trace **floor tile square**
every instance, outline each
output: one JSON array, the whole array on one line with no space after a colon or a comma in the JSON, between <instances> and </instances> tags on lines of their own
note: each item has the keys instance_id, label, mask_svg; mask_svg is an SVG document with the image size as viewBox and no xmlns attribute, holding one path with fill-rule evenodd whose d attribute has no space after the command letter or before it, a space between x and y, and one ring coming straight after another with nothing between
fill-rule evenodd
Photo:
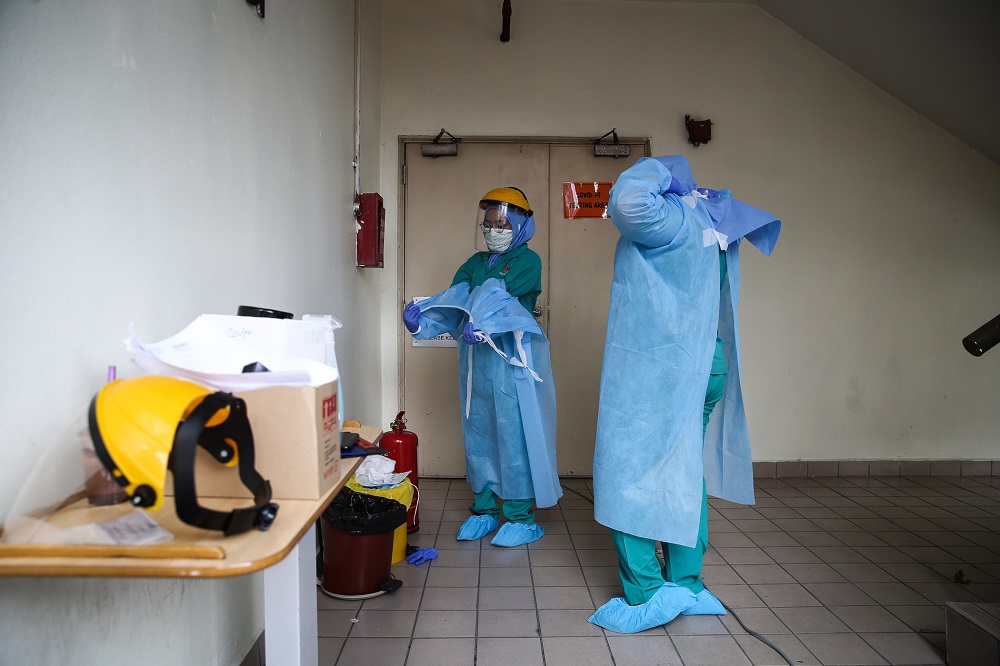
<instances>
[{"instance_id":1,"label":"floor tile square","mask_svg":"<svg viewBox=\"0 0 1000 666\"><path fill-rule=\"evenodd\" d=\"M581 566L587 567L600 566L618 566L618 560L617 552L611 549L609 550L584 550L576 551L576 556ZM537 554L550 551L532 551L532 558ZM572 552L570 551L553 551L556 552Z\"/></svg>"},{"instance_id":2,"label":"floor tile square","mask_svg":"<svg viewBox=\"0 0 1000 666\"><path fill-rule=\"evenodd\" d=\"M478 638L476 642L476 666L510 666L514 663L518 666L543 666L543 658L540 638Z\"/></svg>"},{"instance_id":3,"label":"floor tile square","mask_svg":"<svg viewBox=\"0 0 1000 666\"><path fill-rule=\"evenodd\" d=\"M740 621L750 629L758 633L769 634L785 634L791 632L777 616L772 609L764 608L745 608L734 610L735 614L731 612L719 617L720 621L726 626L730 633L735 635L746 633Z\"/></svg>"},{"instance_id":4,"label":"floor tile square","mask_svg":"<svg viewBox=\"0 0 1000 666\"><path fill-rule=\"evenodd\" d=\"M849 628L856 633L868 632L893 633L908 632L909 628L905 623L881 606L828 606L829 610Z\"/></svg>"},{"instance_id":5,"label":"floor tile square","mask_svg":"<svg viewBox=\"0 0 1000 666\"><path fill-rule=\"evenodd\" d=\"M946 611L944 607L938 606L897 606L892 605L883 607L906 624L914 631L922 633L944 632L946 628Z\"/></svg>"},{"instance_id":6,"label":"floor tile square","mask_svg":"<svg viewBox=\"0 0 1000 666\"><path fill-rule=\"evenodd\" d=\"M517 564L512 566L525 566L529 564L534 567L566 567L568 566L577 567L581 565L581 561L578 557L576 551L570 550L536 550L530 552L530 560L526 560L523 564ZM604 552L602 551L587 551L590 552ZM529 551L524 551L526 555Z\"/></svg>"},{"instance_id":7,"label":"floor tile square","mask_svg":"<svg viewBox=\"0 0 1000 666\"><path fill-rule=\"evenodd\" d=\"M477 629L475 615L471 612L459 610L422 610L418 615L413 633L413 638L455 638L464 637L475 638Z\"/></svg>"},{"instance_id":8,"label":"floor tile square","mask_svg":"<svg viewBox=\"0 0 1000 666\"><path fill-rule=\"evenodd\" d=\"M876 603L872 598L863 592L863 588L849 582L835 583L809 583L802 586L825 606L858 605L872 605Z\"/></svg>"},{"instance_id":9,"label":"floor tile square","mask_svg":"<svg viewBox=\"0 0 1000 666\"><path fill-rule=\"evenodd\" d=\"M805 646L798 638L790 634L762 634L768 641L792 660L797 665L807 665L812 666L822 664ZM761 666L774 666L785 663L783 658L770 646L754 636L745 634L734 636L738 643L750 658L753 664Z\"/></svg>"},{"instance_id":10,"label":"floor tile square","mask_svg":"<svg viewBox=\"0 0 1000 666\"><path fill-rule=\"evenodd\" d=\"M385 611L377 610L369 611L363 610L358 613L357 622L353 624L349 638L365 637L376 638L394 637L409 638L412 634L417 614L417 611Z\"/></svg>"},{"instance_id":11,"label":"floor tile square","mask_svg":"<svg viewBox=\"0 0 1000 666\"><path fill-rule=\"evenodd\" d=\"M345 642L346 638L319 637L318 642L318 663L321 665L332 665L336 663ZM242 666L259 663L262 658L258 654L258 661L248 661L249 654Z\"/></svg>"},{"instance_id":12,"label":"floor tile square","mask_svg":"<svg viewBox=\"0 0 1000 666\"><path fill-rule=\"evenodd\" d=\"M474 638L414 638L410 646L408 656L405 662L406 666L440 666L444 664L457 666L464 665L472 665L475 661L475 652L476 642Z\"/></svg>"},{"instance_id":13,"label":"floor tile square","mask_svg":"<svg viewBox=\"0 0 1000 666\"><path fill-rule=\"evenodd\" d=\"M420 606L423 590L422 586L407 586L404 584L401 588L392 593L388 593L364 600L362 608L365 610L417 610Z\"/></svg>"},{"instance_id":14,"label":"floor tile square","mask_svg":"<svg viewBox=\"0 0 1000 666\"><path fill-rule=\"evenodd\" d=\"M909 666L946 664L943 653L919 635L910 633L866 633L859 635L883 657L891 664L899 664Z\"/></svg>"},{"instance_id":15,"label":"floor tile square","mask_svg":"<svg viewBox=\"0 0 1000 666\"><path fill-rule=\"evenodd\" d=\"M409 644L409 638L387 638L351 637L346 640L340 654L337 664L361 664L365 663L378 664L382 666L404 666Z\"/></svg>"},{"instance_id":16,"label":"floor tile square","mask_svg":"<svg viewBox=\"0 0 1000 666\"><path fill-rule=\"evenodd\" d=\"M347 637L354 623L352 621L357 615L359 611L335 610L317 610L317 632L319 637Z\"/></svg>"},{"instance_id":17,"label":"floor tile square","mask_svg":"<svg viewBox=\"0 0 1000 666\"><path fill-rule=\"evenodd\" d=\"M878 603L884 606L934 604L906 584L896 582L892 583L886 583L877 582L864 584L864 591Z\"/></svg>"},{"instance_id":18,"label":"floor tile square","mask_svg":"<svg viewBox=\"0 0 1000 666\"><path fill-rule=\"evenodd\" d=\"M422 597L420 607L420 611L432 610L436 611L441 610L476 610L477 600L481 590L477 588L448 588L440 587L438 588L426 588Z\"/></svg>"},{"instance_id":19,"label":"floor tile square","mask_svg":"<svg viewBox=\"0 0 1000 666\"><path fill-rule=\"evenodd\" d=\"M428 588L435 587L475 587L480 584L480 567L432 567L429 571L427 576L426 585ZM483 569L484 572L491 571L490 569Z\"/></svg>"},{"instance_id":20,"label":"floor tile square","mask_svg":"<svg viewBox=\"0 0 1000 666\"><path fill-rule=\"evenodd\" d=\"M485 567L480 570L479 581L481 586L486 587L516 586L531 587L532 583L531 571L530 567L493 567L487 568Z\"/></svg>"},{"instance_id":21,"label":"floor tile square","mask_svg":"<svg viewBox=\"0 0 1000 666\"><path fill-rule=\"evenodd\" d=\"M663 635L647 635L643 634L627 636L609 633L606 639L617 666L684 666L670 637Z\"/></svg>"},{"instance_id":22,"label":"floor tile square","mask_svg":"<svg viewBox=\"0 0 1000 666\"><path fill-rule=\"evenodd\" d=\"M763 584L761 585L750 585L751 589L763 600L768 607L774 608L785 607L783 608L794 607L819 606L823 605L800 584Z\"/></svg>"},{"instance_id":23,"label":"floor tile square","mask_svg":"<svg viewBox=\"0 0 1000 666\"><path fill-rule=\"evenodd\" d=\"M438 552L438 557L431 561L433 568L450 567L456 567L467 568L480 566L481 554L475 550L442 550Z\"/></svg>"},{"instance_id":24,"label":"floor tile square","mask_svg":"<svg viewBox=\"0 0 1000 666\"><path fill-rule=\"evenodd\" d=\"M718 597L721 601L731 608L738 609L745 608L766 607L767 605L751 588L748 584L733 584L731 585L713 585L711 589L714 595Z\"/></svg>"},{"instance_id":25,"label":"floor tile square","mask_svg":"<svg viewBox=\"0 0 1000 666\"><path fill-rule=\"evenodd\" d=\"M603 636L603 629L586 621L594 612L590 610L574 610L570 609L544 610L539 609L538 615L542 637L589 636Z\"/></svg>"},{"instance_id":26,"label":"floor tile square","mask_svg":"<svg viewBox=\"0 0 1000 666\"><path fill-rule=\"evenodd\" d=\"M535 589L535 600L539 609L553 610L558 609L576 609L591 610L595 608L588 587L570 587L541 587Z\"/></svg>"},{"instance_id":27,"label":"floor tile square","mask_svg":"<svg viewBox=\"0 0 1000 666\"><path fill-rule=\"evenodd\" d=\"M716 549L726 562L732 565L742 564L747 565L753 565L774 564L775 562L765 551L757 547L738 547L734 548L726 547L717 547Z\"/></svg>"},{"instance_id":28,"label":"floor tile square","mask_svg":"<svg viewBox=\"0 0 1000 666\"><path fill-rule=\"evenodd\" d=\"M733 636L671 636L674 644L683 661L684 666L739 666L751 664Z\"/></svg>"},{"instance_id":29,"label":"floor tile square","mask_svg":"<svg viewBox=\"0 0 1000 666\"><path fill-rule=\"evenodd\" d=\"M610 666L614 665L607 641L603 638L574 637L576 638L548 637L542 639L542 644L546 666Z\"/></svg>"},{"instance_id":30,"label":"floor tile square","mask_svg":"<svg viewBox=\"0 0 1000 666\"><path fill-rule=\"evenodd\" d=\"M814 607L774 608L774 613L791 631L797 635L815 633L843 633L851 631L849 627L827 608L820 606Z\"/></svg>"},{"instance_id":31,"label":"floor tile square","mask_svg":"<svg viewBox=\"0 0 1000 666\"><path fill-rule=\"evenodd\" d=\"M794 583L794 580L780 565L774 564L768 565L734 565L733 568L743 581L750 585L759 584L771 584Z\"/></svg>"},{"instance_id":32,"label":"floor tile square","mask_svg":"<svg viewBox=\"0 0 1000 666\"><path fill-rule=\"evenodd\" d=\"M867 643L854 633L829 634L802 634L797 636L808 649L826 666L878 666L890 663L882 657Z\"/></svg>"},{"instance_id":33,"label":"floor tile square","mask_svg":"<svg viewBox=\"0 0 1000 666\"><path fill-rule=\"evenodd\" d=\"M535 590L530 587L483 587L479 589L478 610L522 610L535 608Z\"/></svg>"},{"instance_id":34,"label":"floor tile square","mask_svg":"<svg viewBox=\"0 0 1000 666\"><path fill-rule=\"evenodd\" d=\"M521 610L482 610L478 612L478 622L477 631L479 637L505 637L509 638L528 637L539 637L539 622L537 612L533 609L523 609Z\"/></svg>"},{"instance_id":35,"label":"floor tile square","mask_svg":"<svg viewBox=\"0 0 1000 666\"><path fill-rule=\"evenodd\" d=\"M588 586L601 586L620 585L620 578L617 567L606 566L602 567L594 567L586 566L582 568L585 581Z\"/></svg>"},{"instance_id":36,"label":"floor tile square","mask_svg":"<svg viewBox=\"0 0 1000 666\"><path fill-rule=\"evenodd\" d=\"M791 563L787 564L782 564L782 568L796 581L803 584L811 583L846 582L846 578L829 565L824 563L804 564L798 564Z\"/></svg>"},{"instance_id":37,"label":"floor tile square","mask_svg":"<svg viewBox=\"0 0 1000 666\"><path fill-rule=\"evenodd\" d=\"M532 566L531 571L533 583L536 588L558 586L585 586L583 569L579 566ZM606 567L602 567L598 569L606 569Z\"/></svg>"},{"instance_id":38,"label":"floor tile square","mask_svg":"<svg viewBox=\"0 0 1000 666\"><path fill-rule=\"evenodd\" d=\"M800 564L819 563L820 559L811 551L807 548L803 546L775 546L763 548L763 552L775 562L782 564L788 563L793 564Z\"/></svg>"}]
</instances>

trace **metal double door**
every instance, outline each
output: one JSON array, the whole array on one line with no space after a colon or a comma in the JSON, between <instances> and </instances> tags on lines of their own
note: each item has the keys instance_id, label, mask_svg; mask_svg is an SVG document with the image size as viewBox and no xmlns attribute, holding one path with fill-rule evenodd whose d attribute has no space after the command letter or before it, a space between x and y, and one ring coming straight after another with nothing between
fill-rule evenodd
<instances>
[{"instance_id":1,"label":"metal double door","mask_svg":"<svg viewBox=\"0 0 1000 666\"><path fill-rule=\"evenodd\" d=\"M566 217L564 210L564 183L613 182L623 170L649 152L648 142L629 143L630 157L595 157L593 143L463 141L456 157L422 157L420 142L404 143L404 198L402 234L404 304L415 296L432 296L448 288L458 268L476 251L476 212L480 197L494 187L515 186L523 190L534 211L536 231L528 246L543 258L542 290L535 315L549 338L557 402L557 450L560 476L591 476L597 415L598 393L615 248L619 235L610 220L597 217ZM403 335L401 400L411 429L419 434L420 476L462 477L466 473L461 423L463 415L458 386L458 355L455 347L414 346L410 336Z\"/></svg>"}]
</instances>

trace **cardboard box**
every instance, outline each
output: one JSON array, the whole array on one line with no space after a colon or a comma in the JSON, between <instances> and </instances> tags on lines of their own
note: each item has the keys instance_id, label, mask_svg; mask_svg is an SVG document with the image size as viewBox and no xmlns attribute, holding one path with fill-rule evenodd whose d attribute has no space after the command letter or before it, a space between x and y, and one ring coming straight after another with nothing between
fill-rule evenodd
<instances>
[{"instance_id":1,"label":"cardboard box","mask_svg":"<svg viewBox=\"0 0 1000 666\"><path fill-rule=\"evenodd\" d=\"M259 473L270 482L274 500L289 499L317 500L337 482L339 473L340 439L338 424L338 381L333 381L317 387L278 386L236 393L245 403L254 438L255 466ZM196 454L195 477L198 497L250 498L251 494L242 484L238 475L238 466L225 467L200 448ZM167 492L172 495L172 482Z\"/></svg>"}]
</instances>

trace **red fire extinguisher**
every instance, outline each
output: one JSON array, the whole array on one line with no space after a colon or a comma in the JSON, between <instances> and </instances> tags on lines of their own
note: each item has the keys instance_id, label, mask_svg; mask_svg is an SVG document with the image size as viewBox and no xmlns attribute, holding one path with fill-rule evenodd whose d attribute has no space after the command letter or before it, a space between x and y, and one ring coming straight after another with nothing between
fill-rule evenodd
<instances>
[{"instance_id":1,"label":"red fire extinguisher","mask_svg":"<svg viewBox=\"0 0 1000 666\"><path fill-rule=\"evenodd\" d=\"M391 431L383 434L379 442L379 446L387 451L386 455L396 463L396 472L411 471L409 478L414 486L418 486L418 466L417 455L418 439L415 433L404 429L405 424L404 411L400 411L390 425ZM407 533L413 533L419 530L418 502L414 501L407 514ZM418 487L416 491L419 495Z\"/></svg>"}]
</instances>

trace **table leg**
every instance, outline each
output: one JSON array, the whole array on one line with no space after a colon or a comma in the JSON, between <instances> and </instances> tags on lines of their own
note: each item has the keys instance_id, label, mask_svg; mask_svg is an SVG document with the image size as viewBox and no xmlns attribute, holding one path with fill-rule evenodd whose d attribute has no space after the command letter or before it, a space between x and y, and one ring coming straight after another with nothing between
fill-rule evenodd
<instances>
[{"instance_id":1,"label":"table leg","mask_svg":"<svg viewBox=\"0 0 1000 666\"><path fill-rule=\"evenodd\" d=\"M265 642L265 657L267 666L316 666L318 661L316 566L316 542L315 531L310 527L291 553L278 563L264 570Z\"/></svg>"}]
</instances>

